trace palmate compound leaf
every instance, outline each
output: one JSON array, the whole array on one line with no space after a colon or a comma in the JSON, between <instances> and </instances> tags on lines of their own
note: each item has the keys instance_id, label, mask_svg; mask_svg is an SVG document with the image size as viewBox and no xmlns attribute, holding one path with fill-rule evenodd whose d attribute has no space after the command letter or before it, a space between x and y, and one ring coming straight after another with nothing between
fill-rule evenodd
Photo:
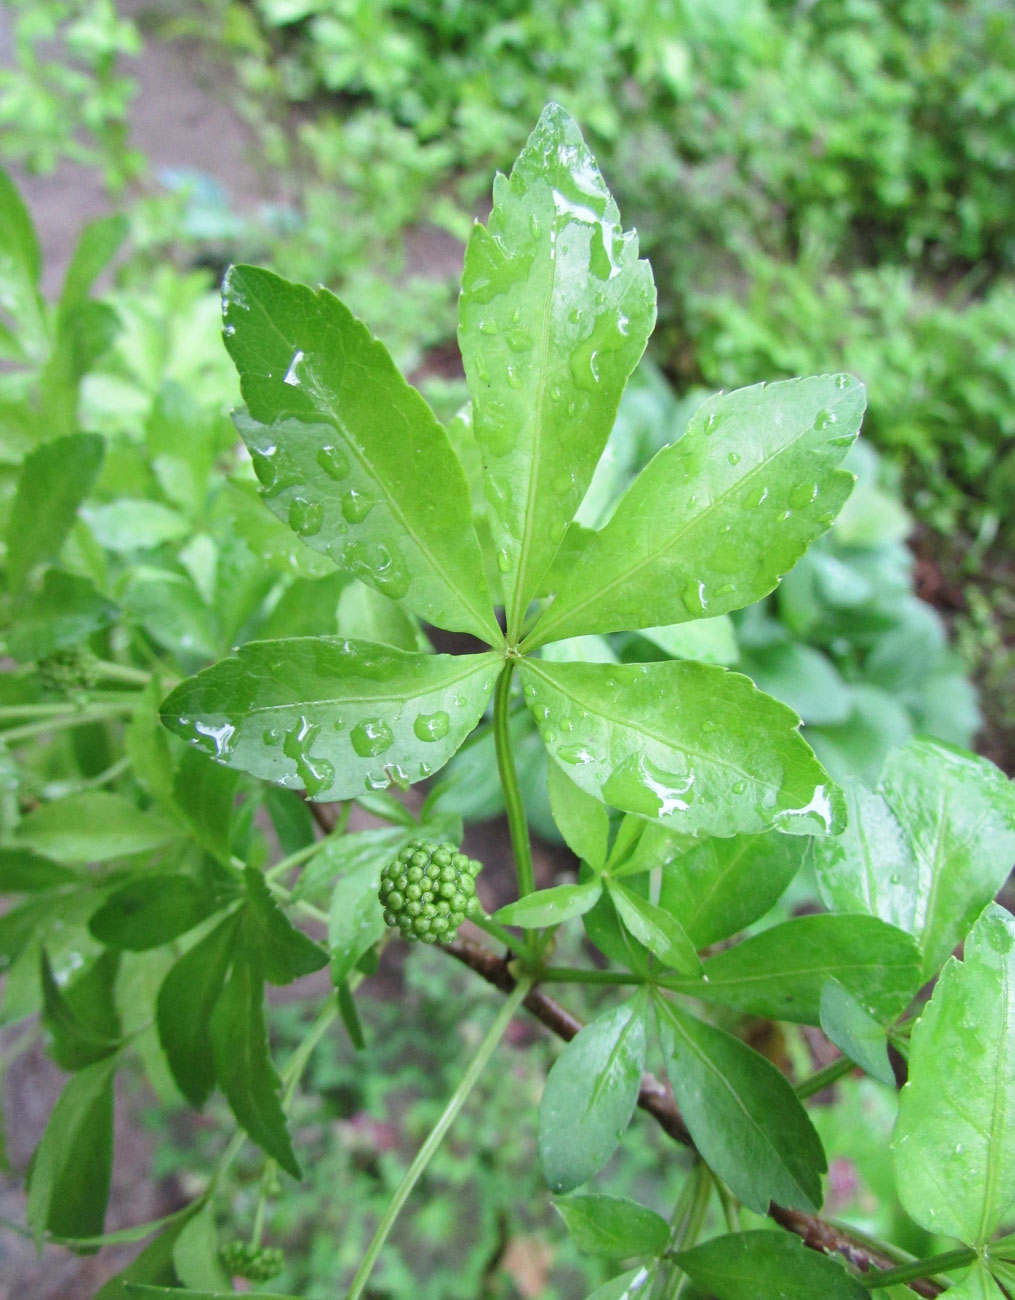
<instances>
[{"instance_id":1,"label":"palmate compound leaf","mask_svg":"<svg viewBox=\"0 0 1015 1300\"><path fill-rule=\"evenodd\" d=\"M446 434L418 392L405 382L381 343L329 292L292 284L265 270L234 265L223 283L224 340L236 365L249 414L236 422L250 450L266 503L307 545L330 556L334 562L439 627L469 632L494 645L501 642L472 519L467 481Z\"/></svg>"},{"instance_id":2,"label":"palmate compound leaf","mask_svg":"<svg viewBox=\"0 0 1015 1300\"><path fill-rule=\"evenodd\" d=\"M929 1231L946 1234L974 1247L986 1244L1015 1201L1015 921L1009 913L991 903L966 938L962 962L950 958L912 1035L908 1082L902 1092L893 1144L894 1164L900 1199L908 1214Z\"/></svg>"},{"instance_id":3,"label":"palmate compound leaf","mask_svg":"<svg viewBox=\"0 0 1015 1300\"><path fill-rule=\"evenodd\" d=\"M687 834L730 835L739 832L757 833L772 827L794 834L828 833L839 829L842 818L841 798L797 731L798 719L787 707L756 690L748 678L716 667L689 662L613 665L523 660L519 669L525 696L549 753L583 791L620 810L654 818Z\"/></svg>"},{"instance_id":4,"label":"palmate compound leaf","mask_svg":"<svg viewBox=\"0 0 1015 1300\"><path fill-rule=\"evenodd\" d=\"M621 230L619 214L576 124L558 104L549 104L508 177L497 176L490 222L474 227L466 253L460 308L459 339L473 404L473 430L484 459L484 490L505 593L509 639L516 639L527 610L586 491L611 430L622 390L642 353L655 321L655 292L649 264L638 259L637 235Z\"/></svg>"},{"instance_id":5,"label":"palmate compound leaf","mask_svg":"<svg viewBox=\"0 0 1015 1300\"><path fill-rule=\"evenodd\" d=\"M162 704L162 719L171 730L204 747L221 762L288 787L305 787L311 798L325 800L349 798L390 785L423 779L444 766L479 721L490 696L499 659L494 653L455 656L414 653L371 643L324 637L249 643L231 657L184 681Z\"/></svg>"},{"instance_id":6,"label":"palmate compound leaf","mask_svg":"<svg viewBox=\"0 0 1015 1300\"><path fill-rule=\"evenodd\" d=\"M551 603L523 643L524 651L577 634L670 625L705 616L712 617L751 604L770 592L816 537L827 530L852 489L853 476L837 467L859 430L865 403L863 386L850 375L825 375L755 386L711 398L696 412L684 437L656 454L619 503L609 522L588 541Z\"/></svg>"}]
</instances>

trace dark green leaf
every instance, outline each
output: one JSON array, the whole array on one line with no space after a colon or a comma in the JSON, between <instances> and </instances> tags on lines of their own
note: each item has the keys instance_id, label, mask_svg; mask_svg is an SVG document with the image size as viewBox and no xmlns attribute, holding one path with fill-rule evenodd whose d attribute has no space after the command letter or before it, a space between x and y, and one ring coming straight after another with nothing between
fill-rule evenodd
<instances>
[{"instance_id":1,"label":"dark green leaf","mask_svg":"<svg viewBox=\"0 0 1015 1300\"><path fill-rule=\"evenodd\" d=\"M339 1010L342 1020L350 1039L357 1051L364 1051L366 1047L366 1039L354 998L347 981L342 981L338 986L336 994Z\"/></svg>"},{"instance_id":2,"label":"dark green leaf","mask_svg":"<svg viewBox=\"0 0 1015 1300\"><path fill-rule=\"evenodd\" d=\"M0 893L34 893L72 884L80 879L77 872L30 850L10 847L0 849Z\"/></svg>"},{"instance_id":3,"label":"dark green leaf","mask_svg":"<svg viewBox=\"0 0 1015 1300\"><path fill-rule=\"evenodd\" d=\"M798 1237L785 1233L760 1230L715 1238L689 1251L680 1251L675 1258L679 1264L702 1289L719 1300L818 1300L869 1300L870 1293L858 1280L847 1274L839 1263L818 1251L807 1249Z\"/></svg>"},{"instance_id":4,"label":"dark green leaf","mask_svg":"<svg viewBox=\"0 0 1015 1300\"><path fill-rule=\"evenodd\" d=\"M109 1281L95 1294L94 1300L128 1300L131 1295L130 1284L158 1284L173 1285L177 1280L172 1261L173 1248L180 1233L188 1222L187 1218L181 1218L161 1233L128 1265Z\"/></svg>"},{"instance_id":5,"label":"dark green leaf","mask_svg":"<svg viewBox=\"0 0 1015 1300\"><path fill-rule=\"evenodd\" d=\"M86 300L95 281L116 254L127 235L129 224L125 214L117 214L90 221L82 230L65 276L60 302L60 312L64 316Z\"/></svg>"},{"instance_id":6,"label":"dark green leaf","mask_svg":"<svg viewBox=\"0 0 1015 1300\"><path fill-rule=\"evenodd\" d=\"M889 1061L886 1030L842 984L833 979L828 981L821 993L820 1010L820 1025L824 1033L845 1055L872 1077L889 1086L895 1086L895 1076Z\"/></svg>"},{"instance_id":7,"label":"dark green leaf","mask_svg":"<svg viewBox=\"0 0 1015 1300\"><path fill-rule=\"evenodd\" d=\"M114 948L141 951L161 946L196 926L214 911L214 903L207 888L192 877L178 872L148 872L113 890L89 922L89 929L96 938Z\"/></svg>"},{"instance_id":8,"label":"dark green leaf","mask_svg":"<svg viewBox=\"0 0 1015 1300\"><path fill-rule=\"evenodd\" d=\"M101 596L90 579L53 568L46 570L41 590L25 595L18 604L16 618L7 636L7 651L14 659L24 662L41 660L62 649L79 645L96 631L111 624L117 615L117 606Z\"/></svg>"},{"instance_id":9,"label":"dark green leaf","mask_svg":"<svg viewBox=\"0 0 1015 1300\"><path fill-rule=\"evenodd\" d=\"M68 796L41 806L24 818L17 828L16 837L21 844L66 863L103 861L152 851L163 847L180 835L179 827L154 810L143 811L124 796L100 791L88 791Z\"/></svg>"},{"instance_id":10,"label":"dark green leaf","mask_svg":"<svg viewBox=\"0 0 1015 1300\"><path fill-rule=\"evenodd\" d=\"M475 727L486 708L499 659L494 653L454 656L411 653L384 646L332 638L303 638L289 641L251 643L242 647L235 658L226 659L183 683L162 704L162 717L168 728L208 749L222 762L287 786L305 786L311 798L326 800L348 798L401 781L418 781L441 768Z\"/></svg>"},{"instance_id":11,"label":"dark green leaf","mask_svg":"<svg viewBox=\"0 0 1015 1300\"><path fill-rule=\"evenodd\" d=\"M307 802L295 792L272 787L264 791L263 803L279 841L279 846L283 856L288 856L309 846L314 841L316 832L314 819Z\"/></svg>"},{"instance_id":12,"label":"dark green leaf","mask_svg":"<svg viewBox=\"0 0 1015 1300\"><path fill-rule=\"evenodd\" d=\"M50 1116L31 1165L26 1218L40 1245L45 1232L63 1237L86 1237L102 1233L111 1177L113 1134L113 1077L117 1060L111 1058L83 1067L68 1083Z\"/></svg>"},{"instance_id":13,"label":"dark green leaf","mask_svg":"<svg viewBox=\"0 0 1015 1300\"><path fill-rule=\"evenodd\" d=\"M821 1204L821 1175L827 1167L820 1140L788 1081L771 1063L733 1036L689 1016L664 998L656 999L660 1036L666 1068L678 1105L698 1150L713 1170L726 1182L734 1195L758 1213L765 1214L772 1199L791 1208L816 1210Z\"/></svg>"},{"instance_id":14,"label":"dark green leaf","mask_svg":"<svg viewBox=\"0 0 1015 1300\"><path fill-rule=\"evenodd\" d=\"M494 186L494 207L486 227L475 225L467 249L459 308L459 339L473 402L473 429L483 454L486 495L491 504L490 522L504 579L509 631L514 638L588 486L611 429L623 387L642 353L655 321L655 294L649 264L638 260L637 236L620 228L619 214L575 123L558 104L548 105L507 179L499 175Z\"/></svg>"},{"instance_id":15,"label":"dark green leaf","mask_svg":"<svg viewBox=\"0 0 1015 1300\"><path fill-rule=\"evenodd\" d=\"M494 915L494 919L503 924L532 928L557 925L587 912L598 900L602 891L602 883L597 877L582 884L565 884L534 892L498 910Z\"/></svg>"},{"instance_id":16,"label":"dark green leaf","mask_svg":"<svg viewBox=\"0 0 1015 1300\"><path fill-rule=\"evenodd\" d=\"M328 962L328 955L323 949L294 927L276 903L262 874L249 866L244 871L249 905L244 915L244 929L247 950L255 961L259 973L272 984L283 985L322 968Z\"/></svg>"},{"instance_id":17,"label":"dark green leaf","mask_svg":"<svg viewBox=\"0 0 1015 1300\"><path fill-rule=\"evenodd\" d=\"M540 1104L538 1141L541 1166L548 1185L555 1192L567 1192L585 1182L606 1163L626 1129L637 1101L646 1050L646 999L641 990L634 998L588 1023L565 1048L549 1073Z\"/></svg>"},{"instance_id":18,"label":"dark green leaf","mask_svg":"<svg viewBox=\"0 0 1015 1300\"><path fill-rule=\"evenodd\" d=\"M909 1062L909 1081L902 1094L893 1145L896 1178L903 1207L923 1227L980 1248L989 1240L1015 1201L1015 918L992 903L966 938L962 963L953 958L945 966L931 998L912 1034Z\"/></svg>"},{"instance_id":19,"label":"dark green leaf","mask_svg":"<svg viewBox=\"0 0 1015 1300\"><path fill-rule=\"evenodd\" d=\"M800 869L810 844L803 838L773 832L760 835L738 835L727 838L710 837L670 857L663 870L659 906L680 918L682 925L698 949L735 934L765 914L775 903Z\"/></svg>"},{"instance_id":20,"label":"dark green leaf","mask_svg":"<svg viewBox=\"0 0 1015 1300\"><path fill-rule=\"evenodd\" d=\"M235 265L227 275L222 293L226 344L240 373L241 389L252 418L238 421L263 487L265 502L310 546L329 555L339 565L438 626L472 633L494 645L501 642L472 521L468 485L445 432L417 391L404 381L384 348L332 293L291 284L264 270Z\"/></svg>"},{"instance_id":21,"label":"dark green leaf","mask_svg":"<svg viewBox=\"0 0 1015 1300\"><path fill-rule=\"evenodd\" d=\"M98 474L104 454L104 441L99 435L82 433L46 441L26 459L18 482L7 531L8 580L12 591L18 592L35 565L58 554L74 521L78 507L88 494Z\"/></svg>"},{"instance_id":22,"label":"dark green leaf","mask_svg":"<svg viewBox=\"0 0 1015 1300\"><path fill-rule=\"evenodd\" d=\"M590 1254L603 1255L616 1259L658 1255L666 1248L670 1233L669 1225L659 1214L629 1199L599 1194L585 1194L565 1197L554 1201L555 1207L564 1219L570 1237L579 1250Z\"/></svg>"},{"instance_id":23,"label":"dark green leaf","mask_svg":"<svg viewBox=\"0 0 1015 1300\"><path fill-rule=\"evenodd\" d=\"M618 809L660 819L681 832L726 835L736 832L758 832L773 826L796 835L836 830L841 816L841 799L797 731L797 718L783 705L761 694L746 677L719 668L688 662L616 665L523 661L520 666L526 698L549 752L580 788Z\"/></svg>"},{"instance_id":24,"label":"dark green leaf","mask_svg":"<svg viewBox=\"0 0 1015 1300\"><path fill-rule=\"evenodd\" d=\"M693 978L700 976L702 965L693 944L675 916L655 905L620 882L611 879L608 883L611 898L623 923L635 937L669 967Z\"/></svg>"},{"instance_id":25,"label":"dark green leaf","mask_svg":"<svg viewBox=\"0 0 1015 1300\"><path fill-rule=\"evenodd\" d=\"M280 1099L281 1083L271 1061L263 1005L263 985L252 964L241 955L234 963L232 972L215 1006L211 1019L211 1041L216 1075L235 1117L248 1136L295 1178L302 1176L293 1152Z\"/></svg>"},{"instance_id":26,"label":"dark green leaf","mask_svg":"<svg viewBox=\"0 0 1015 1300\"><path fill-rule=\"evenodd\" d=\"M210 1019L234 954L236 936L241 915L238 911L220 923L189 950L173 967L162 984L157 1001L157 1021L159 1037L175 1081L184 1097L196 1108L202 1107L215 1086L215 1068L209 1036Z\"/></svg>"},{"instance_id":27,"label":"dark green leaf","mask_svg":"<svg viewBox=\"0 0 1015 1300\"><path fill-rule=\"evenodd\" d=\"M50 1035L52 1055L60 1066L69 1071L75 1071L108 1057L120 1047L120 1026L113 993L119 963L118 954L108 952L103 954L63 989L57 984L47 953L44 947L41 953L41 980L43 996L43 1020Z\"/></svg>"},{"instance_id":28,"label":"dark green leaf","mask_svg":"<svg viewBox=\"0 0 1015 1300\"><path fill-rule=\"evenodd\" d=\"M708 959L703 969L708 981L687 986L695 996L762 1017L818 1025L823 987L828 980L836 979L882 1024L899 1015L921 984L919 949L909 935L872 917L822 914L796 917L758 933Z\"/></svg>"},{"instance_id":29,"label":"dark green leaf","mask_svg":"<svg viewBox=\"0 0 1015 1300\"><path fill-rule=\"evenodd\" d=\"M827 530L852 489L853 476L837 468L859 429L865 403L863 386L849 375L824 375L751 387L711 398L698 409L682 439L659 452L627 491L608 522L587 544L557 595L524 643L526 650L572 635L666 625L716 615L751 604L770 592L816 537Z\"/></svg>"}]
</instances>

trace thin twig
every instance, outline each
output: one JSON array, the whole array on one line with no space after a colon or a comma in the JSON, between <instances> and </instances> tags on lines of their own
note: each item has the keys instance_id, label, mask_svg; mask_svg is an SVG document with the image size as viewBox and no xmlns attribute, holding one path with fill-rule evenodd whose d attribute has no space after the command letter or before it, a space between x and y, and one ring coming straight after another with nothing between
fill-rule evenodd
<instances>
[{"instance_id":1,"label":"thin twig","mask_svg":"<svg viewBox=\"0 0 1015 1300\"><path fill-rule=\"evenodd\" d=\"M772 1202L768 1215L787 1230L800 1237L805 1245L821 1253L838 1253L860 1272L894 1268L898 1262L858 1241L847 1231L813 1214L780 1206ZM441 947L503 993L510 993L517 985L509 967L512 955L503 958L474 941L461 937ZM682 1145L695 1146L667 1085L650 1073L642 1075L638 1106L652 1115L667 1134ZM584 1027L579 1019L536 986L526 996L522 1004L545 1026L567 1042ZM907 1285L922 1297L940 1296L945 1288L927 1278L910 1280Z\"/></svg>"}]
</instances>

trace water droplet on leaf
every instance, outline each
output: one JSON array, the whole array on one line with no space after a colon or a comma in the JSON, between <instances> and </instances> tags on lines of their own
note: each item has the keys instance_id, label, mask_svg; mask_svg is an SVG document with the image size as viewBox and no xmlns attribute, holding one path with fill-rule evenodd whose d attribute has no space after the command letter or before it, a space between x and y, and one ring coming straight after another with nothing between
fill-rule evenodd
<instances>
[{"instance_id":1,"label":"water droplet on leaf","mask_svg":"<svg viewBox=\"0 0 1015 1300\"><path fill-rule=\"evenodd\" d=\"M446 711L441 710L429 715L420 714L416 718L413 725L413 729L417 738L424 742L433 742L438 741L446 737L450 730L450 718Z\"/></svg>"},{"instance_id":2,"label":"water droplet on leaf","mask_svg":"<svg viewBox=\"0 0 1015 1300\"><path fill-rule=\"evenodd\" d=\"M387 750L393 742L394 738L391 729L383 719L370 719L357 724L350 731L350 739L356 753L361 757L374 757Z\"/></svg>"}]
</instances>

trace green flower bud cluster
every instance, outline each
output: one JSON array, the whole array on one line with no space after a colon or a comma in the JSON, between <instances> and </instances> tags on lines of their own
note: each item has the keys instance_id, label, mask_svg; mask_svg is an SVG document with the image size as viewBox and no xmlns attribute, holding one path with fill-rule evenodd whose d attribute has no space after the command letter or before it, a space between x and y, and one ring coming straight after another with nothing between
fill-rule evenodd
<instances>
[{"instance_id":1,"label":"green flower bud cluster","mask_svg":"<svg viewBox=\"0 0 1015 1300\"><path fill-rule=\"evenodd\" d=\"M87 648L72 648L55 652L39 662L38 667L39 678L45 690L56 695L72 698L87 694L97 682L97 661Z\"/></svg>"},{"instance_id":2,"label":"green flower bud cluster","mask_svg":"<svg viewBox=\"0 0 1015 1300\"><path fill-rule=\"evenodd\" d=\"M256 1282L268 1281L280 1273L284 1263L284 1252L279 1248L258 1246L239 1240L234 1240L221 1247L220 1258L225 1268L231 1277L239 1277Z\"/></svg>"},{"instance_id":3,"label":"green flower bud cluster","mask_svg":"<svg viewBox=\"0 0 1015 1300\"><path fill-rule=\"evenodd\" d=\"M406 940L433 943L450 939L470 911L478 907L475 891L475 878L481 869L481 863L458 851L453 843L436 844L414 839L381 872L379 895L387 926L397 927Z\"/></svg>"}]
</instances>

